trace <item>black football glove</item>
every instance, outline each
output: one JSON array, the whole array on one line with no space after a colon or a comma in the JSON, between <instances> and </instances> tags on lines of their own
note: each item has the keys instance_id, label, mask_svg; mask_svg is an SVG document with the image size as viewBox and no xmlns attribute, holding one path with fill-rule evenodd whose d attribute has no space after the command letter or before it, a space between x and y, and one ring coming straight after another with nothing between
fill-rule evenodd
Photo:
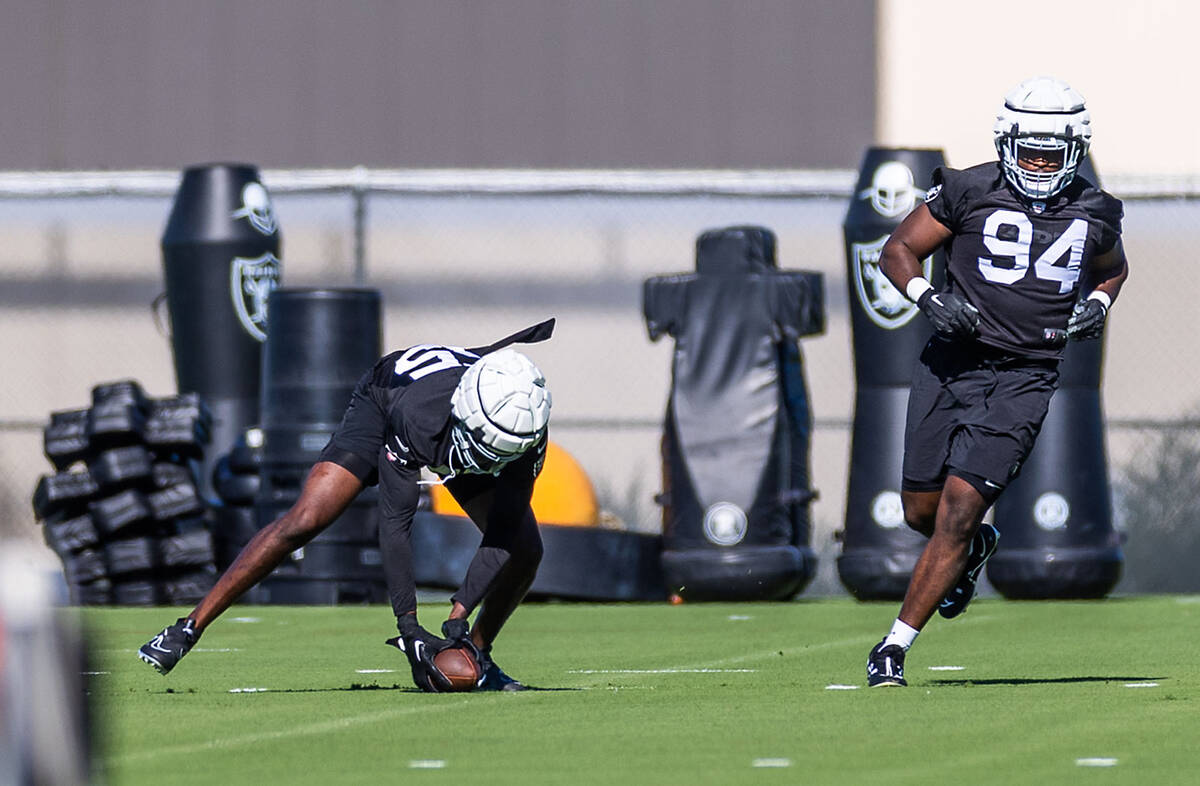
<instances>
[{"instance_id":1,"label":"black football glove","mask_svg":"<svg viewBox=\"0 0 1200 786\"><path fill-rule=\"evenodd\" d=\"M1086 340L1098 338L1102 335L1108 310L1099 299L1090 298L1076 303L1067 325L1067 334L1073 341Z\"/></svg>"},{"instance_id":2,"label":"black football glove","mask_svg":"<svg viewBox=\"0 0 1200 786\"><path fill-rule=\"evenodd\" d=\"M980 320L979 311L964 299L951 293L937 293L929 288L918 298L917 305L931 322L936 332L946 339L972 338L978 334L978 327Z\"/></svg>"},{"instance_id":3,"label":"black football glove","mask_svg":"<svg viewBox=\"0 0 1200 786\"><path fill-rule=\"evenodd\" d=\"M447 646L463 648L470 652L477 662L483 664L480 652L469 634L469 624L467 619L447 619L442 626L442 633L447 642Z\"/></svg>"},{"instance_id":4,"label":"black football glove","mask_svg":"<svg viewBox=\"0 0 1200 786\"><path fill-rule=\"evenodd\" d=\"M449 642L430 633L418 624L414 615L408 614L402 617L399 624L400 636L388 639L386 643L396 647L405 654L410 664L414 685L426 692L446 692L452 689L451 683L434 664L433 657L440 651L449 645Z\"/></svg>"},{"instance_id":5,"label":"black football glove","mask_svg":"<svg viewBox=\"0 0 1200 786\"><path fill-rule=\"evenodd\" d=\"M469 635L469 623L467 619L448 619L442 625L442 633L448 643L452 646L464 646L468 644L474 646Z\"/></svg>"}]
</instances>

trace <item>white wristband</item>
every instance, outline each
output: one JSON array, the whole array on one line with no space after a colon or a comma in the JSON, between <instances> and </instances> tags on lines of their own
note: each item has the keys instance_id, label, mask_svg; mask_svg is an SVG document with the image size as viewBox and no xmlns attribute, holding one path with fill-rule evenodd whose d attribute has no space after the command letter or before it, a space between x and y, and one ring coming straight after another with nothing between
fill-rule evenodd
<instances>
[{"instance_id":1,"label":"white wristband","mask_svg":"<svg viewBox=\"0 0 1200 786\"><path fill-rule=\"evenodd\" d=\"M927 291L933 289L932 285L926 278L919 276L915 276L907 283L905 292L908 298L915 303Z\"/></svg>"},{"instance_id":2,"label":"white wristband","mask_svg":"<svg viewBox=\"0 0 1200 786\"><path fill-rule=\"evenodd\" d=\"M1104 307L1106 311L1111 308L1112 300L1108 294L1100 290L1095 290L1090 293L1087 299L1092 300L1097 300Z\"/></svg>"}]
</instances>

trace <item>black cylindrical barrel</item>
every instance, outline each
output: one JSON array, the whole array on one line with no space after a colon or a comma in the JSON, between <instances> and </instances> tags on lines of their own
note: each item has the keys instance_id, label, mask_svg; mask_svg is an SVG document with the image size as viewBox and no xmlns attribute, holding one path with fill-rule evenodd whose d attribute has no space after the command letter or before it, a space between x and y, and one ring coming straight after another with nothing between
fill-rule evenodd
<instances>
[{"instance_id":1,"label":"black cylindrical barrel","mask_svg":"<svg viewBox=\"0 0 1200 786\"><path fill-rule=\"evenodd\" d=\"M933 171L945 162L941 150L872 148L866 151L843 226L857 387L845 525L837 571L844 586L859 599L899 599L904 593L913 567L925 541L905 526L900 499L901 472L906 406L914 363L932 330L915 305L890 283L879 268L880 251L892 232L921 201L931 184ZM925 276L939 287L944 279L944 262L941 251L922 261Z\"/></svg>"},{"instance_id":2,"label":"black cylindrical barrel","mask_svg":"<svg viewBox=\"0 0 1200 786\"><path fill-rule=\"evenodd\" d=\"M304 478L343 416L357 381L381 356L381 298L378 290L279 288L270 294L271 321L262 361L261 425L263 446L259 491L255 503L260 527L271 522L297 501ZM278 604L381 602L386 599L378 542L377 493L373 488L360 495L329 528L296 552L262 584L263 602Z\"/></svg>"},{"instance_id":3,"label":"black cylindrical barrel","mask_svg":"<svg viewBox=\"0 0 1200 786\"><path fill-rule=\"evenodd\" d=\"M357 381L381 355L381 299L378 289L329 289L279 288L270 294L271 328L262 359L261 425L264 439L263 465L269 469L293 467L303 471L311 466L341 418Z\"/></svg>"},{"instance_id":4,"label":"black cylindrical barrel","mask_svg":"<svg viewBox=\"0 0 1200 786\"><path fill-rule=\"evenodd\" d=\"M254 165L219 163L185 169L161 242L167 300L178 391L199 393L213 414L212 436L200 475L205 496L212 498L211 469L244 429L258 421L262 343L266 337L267 297L279 282L281 239L271 202Z\"/></svg>"},{"instance_id":5,"label":"black cylindrical barrel","mask_svg":"<svg viewBox=\"0 0 1200 786\"><path fill-rule=\"evenodd\" d=\"M859 389L856 397L847 498L846 528L843 534L842 552L837 561L839 576L844 586L859 600L892 599L903 597L912 571L926 541L923 536L908 528L904 520L900 489L903 448L903 433L908 395L907 387L890 386Z\"/></svg>"}]
</instances>

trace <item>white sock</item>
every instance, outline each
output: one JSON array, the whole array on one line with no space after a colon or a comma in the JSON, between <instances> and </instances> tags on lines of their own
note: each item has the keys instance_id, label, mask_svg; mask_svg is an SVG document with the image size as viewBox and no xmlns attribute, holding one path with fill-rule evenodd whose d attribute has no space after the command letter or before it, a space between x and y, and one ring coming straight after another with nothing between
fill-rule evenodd
<instances>
[{"instance_id":1,"label":"white sock","mask_svg":"<svg viewBox=\"0 0 1200 786\"><path fill-rule=\"evenodd\" d=\"M897 619L891 629L884 641L884 646L899 645L906 651L911 647L920 631Z\"/></svg>"}]
</instances>

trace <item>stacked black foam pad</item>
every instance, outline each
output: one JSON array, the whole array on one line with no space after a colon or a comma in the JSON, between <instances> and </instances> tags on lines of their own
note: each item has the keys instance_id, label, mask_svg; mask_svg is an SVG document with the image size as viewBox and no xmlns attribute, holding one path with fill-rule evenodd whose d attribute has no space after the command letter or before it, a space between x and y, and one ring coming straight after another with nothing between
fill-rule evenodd
<instances>
[{"instance_id":1,"label":"stacked black foam pad","mask_svg":"<svg viewBox=\"0 0 1200 786\"><path fill-rule=\"evenodd\" d=\"M261 429L253 427L240 434L227 454L220 456L213 466L212 484L221 504L213 509L213 536L216 566L221 571L225 570L259 529L255 503L260 487L260 471L263 461L263 438Z\"/></svg>"},{"instance_id":2,"label":"stacked black foam pad","mask_svg":"<svg viewBox=\"0 0 1200 786\"><path fill-rule=\"evenodd\" d=\"M193 465L201 459L211 431L211 414L196 393L156 399L147 396L138 382L126 380L94 386L90 408L53 412L44 430L44 452L56 471L40 477L32 499L35 516L42 523L44 540L61 558L73 602L82 605L178 605L196 601L211 587L215 577L212 539L206 517L207 507L198 490Z\"/></svg>"}]
</instances>

